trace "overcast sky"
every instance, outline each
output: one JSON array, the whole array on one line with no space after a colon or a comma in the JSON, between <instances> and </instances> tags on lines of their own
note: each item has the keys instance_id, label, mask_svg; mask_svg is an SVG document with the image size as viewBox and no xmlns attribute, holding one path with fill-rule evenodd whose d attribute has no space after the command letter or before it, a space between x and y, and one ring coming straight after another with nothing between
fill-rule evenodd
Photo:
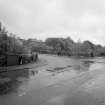
<instances>
[{"instance_id":1,"label":"overcast sky","mask_svg":"<svg viewBox=\"0 0 105 105\"><path fill-rule=\"evenodd\" d=\"M75 41L79 39L84 40L88 40L92 41L97 44L99 43L105 45L105 0L0 0L0 19L6 26L9 31L17 34L23 38L30 38L28 37L36 38L44 40L47 37L65 37L69 36Z\"/></svg>"}]
</instances>

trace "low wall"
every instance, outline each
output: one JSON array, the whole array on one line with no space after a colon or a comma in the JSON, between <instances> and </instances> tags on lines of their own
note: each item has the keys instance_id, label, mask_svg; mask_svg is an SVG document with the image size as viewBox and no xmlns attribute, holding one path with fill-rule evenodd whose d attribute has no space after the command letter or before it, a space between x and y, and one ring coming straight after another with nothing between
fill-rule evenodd
<instances>
[{"instance_id":1,"label":"low wall","mask_svg":"<svg viewBox=\"0 0 105 105\"><path fill-rule=\"evenodd\" d=\"M32 62L36 62L38 59L38 55L36 54L29 56L27 54L21 55L11 54L7 54L9 55L4 55L0 57L0 66L12 66L16 65L29 63Z\"/></svg>"},{"instance_id":2,"label":"low wall","mask_svg":"<svg viewBox=\"0 0 105 105\"><path fill-rule=\"evenodd\" d=\"M16 55L8 55L7 58L7 66L10 66L19 65L19 63L18 56Z\"/></svg>"}]
</instances>

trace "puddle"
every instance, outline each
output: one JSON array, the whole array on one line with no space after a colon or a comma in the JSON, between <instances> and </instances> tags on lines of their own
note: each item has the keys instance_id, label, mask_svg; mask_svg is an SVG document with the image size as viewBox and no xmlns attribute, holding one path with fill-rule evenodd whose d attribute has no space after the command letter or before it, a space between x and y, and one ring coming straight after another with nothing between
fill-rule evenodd
<instances>
[{"instance_id":1,"label":"puddle","mask_svg":"<svg viewBox=\"0 0 105 105\"><path fill-rule=\"evenodd\" d=\"M58 72L63 70L67 67L57 67L53 69L46 69L46 71L54 72Z\"/></svg>"},{"instance_id":2,"label":"puddle","mask_svg":"<svg viewBox=\"0 0 105 105\"><path fill-rule=\"evenodd\" d=\"M67 67L56 67L52 69L46 69L46 71L59 73L64 72L70 70L70 68L73 66L69 65L65 66ZM69 68L69 69L68 70L68 68Z\"/></svg>"}]
</instances>

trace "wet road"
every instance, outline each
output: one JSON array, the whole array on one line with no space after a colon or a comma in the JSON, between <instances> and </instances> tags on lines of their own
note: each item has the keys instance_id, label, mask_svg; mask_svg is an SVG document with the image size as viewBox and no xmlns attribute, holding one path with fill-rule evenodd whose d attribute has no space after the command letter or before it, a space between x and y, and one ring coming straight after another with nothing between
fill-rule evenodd
<instances>
[{"instance_id":1,"label":"wet road","mask_svg":"<svg viewBox=\"0 0 105 105\"><path fill-rule=\"evenodd\" d=\"M0 74L0 105L105 105L105 58L92 58L94 59L88 58L89 59L83 58L85 59L79 58L74 58L60 57L48 55L40 55L40 59L43 59L47 61L47 64L43 66L35 68L29 68L12 71L1 73Z\"/></svg>"}]
</instances>

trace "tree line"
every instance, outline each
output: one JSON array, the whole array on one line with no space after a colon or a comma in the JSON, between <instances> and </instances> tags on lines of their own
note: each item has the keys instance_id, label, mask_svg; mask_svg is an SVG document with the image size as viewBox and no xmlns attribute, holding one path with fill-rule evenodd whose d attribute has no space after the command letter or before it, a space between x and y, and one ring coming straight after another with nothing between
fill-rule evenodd
<instances>
[{"instance_id":1,"label":"tree line","mask_svg":"<svg viewBox=\"0 0 105 105\"><path fill-rule=\"evenodd\" d=\"M20 38L16 37L16 35L12 33L8 33L8 31L6 31L6 28L2 26L1 22L0 24L0 55L9 54L7 53L21 54L26 53L30 50L25 46L24 47L23 43Z\"/></svg>"},{"instance_id":2,"label":"tree line","mask_svg":"<svg viewBox=\"0 0 105 105\"><path fill-rule=\"evenodd\" d=\"M73 41L70 37L66 37L68 38L48 38L43 42L44 41L39 41L35 39L31 39L25 40L25 43L24 44L33 51L41 53L45 53L54 54L60 55L75 56L81 56L88 57L101 56L105 56L105 47L100 45L96 45L89 41L88 40L83 42L77 42L77 43Z\"/></svg>"},{"instance_id":3,"label":"tree line","mask_svg":"<svg viewBox=\"0 0 105 105\"><path fill-rule=\"evenodd\" d=\"M83 42L77 42L77 43L73 41L70 37L66 38L50 38L46 39L45 43L47 43L45 44L53 48L53 52L59 55L63 55L74 56L83 56L88 57L101 56L105 56L105 47L104 47L100 45L96 45L89 41L88 40Z\"/></svg>"},{"instance_id":4,"label":"tree line","mask_svg":"<svg viewBox=\"0 0 105 105\"><path fill-rule=\"evenodd\" d=\"M105 47L101 45L96 45L89 41L88 40L83 42L74 42L70 37L64 38L48 38L44 41L39 40L35 39L26 39L28 40L20 38L15 35L11 33L8 33L5 28L5 26L4 28L0 22L0 55L2 55L6 53L23 54L25 53L26 54L30 52L46 53L53 54L61 55L74 56L83 56L88 57L101 56L105 56Z\"/></svg>"}]
</instances>

